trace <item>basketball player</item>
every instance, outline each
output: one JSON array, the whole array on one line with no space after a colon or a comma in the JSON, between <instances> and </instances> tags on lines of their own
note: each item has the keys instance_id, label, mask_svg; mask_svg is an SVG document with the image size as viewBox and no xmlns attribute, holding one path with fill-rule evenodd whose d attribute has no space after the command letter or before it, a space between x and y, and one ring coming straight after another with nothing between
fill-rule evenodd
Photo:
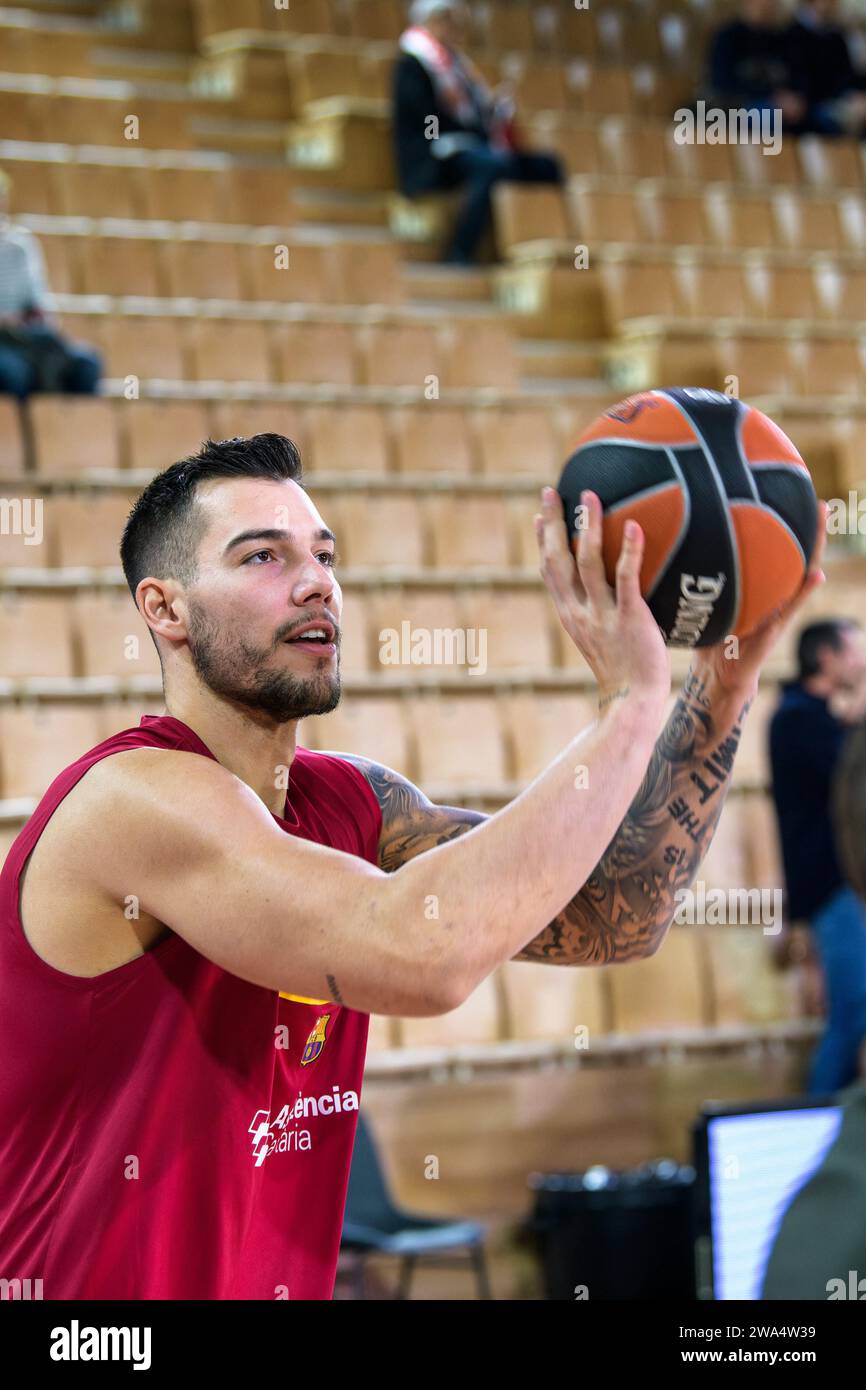
<instances>
[{"instance_id":1,"label":"basketball player","mask_svg":"<svg viewBox=\"0 0 866 1390\"><path fill-rule=\"evenodd\" d=\"M782 615L729 662L713 649L698 653L675 709L659 737L670 684L669 656L637 583L644 539L636 524L627 529L613 592L603 576L600 503L593 496L575 564L559 504L547 492L536 524L544 579L563 623L598 682L598 716L520 796L493 816L433 804L403 776L360 756L306 751L295 743L300 720L333 710L340 699L341 596L335 540L304 487L297 448L279 434L208 443L154 479L135 502L120 552L129 587L161 656L166 711L104 741L59 774L14 843L0 883L0 1278L42 1280L45 1299L328 1299L332 1294L370 1013L430 1017L457 1007L497 966L511 959L580 965L627 962L656 952L673 915L675 891L691 881L718 820L743 719ZM802 593L821 580L817 562Z\"/></svg>"}]
</instances>

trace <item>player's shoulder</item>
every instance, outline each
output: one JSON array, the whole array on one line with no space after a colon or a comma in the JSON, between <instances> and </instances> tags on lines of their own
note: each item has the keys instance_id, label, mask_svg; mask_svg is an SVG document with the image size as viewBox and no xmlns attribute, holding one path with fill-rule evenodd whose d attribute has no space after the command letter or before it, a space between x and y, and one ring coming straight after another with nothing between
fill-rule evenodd
<instances>
[{"instance_id":1,"label":"player's shoulder","mask_svg":"<svg viewBox=\"0 0 866 1390\"><path fill-rule=\"evenodd\" d=\"M412 783L409 778L386 765L366 756L343 751L321 750L324 756L341 760L357 769L364 777L372 789L384 812L387 809L393 810L396 803L411 804L430 804L428 799L420 789Z\"/></svg>"}]
</instances>

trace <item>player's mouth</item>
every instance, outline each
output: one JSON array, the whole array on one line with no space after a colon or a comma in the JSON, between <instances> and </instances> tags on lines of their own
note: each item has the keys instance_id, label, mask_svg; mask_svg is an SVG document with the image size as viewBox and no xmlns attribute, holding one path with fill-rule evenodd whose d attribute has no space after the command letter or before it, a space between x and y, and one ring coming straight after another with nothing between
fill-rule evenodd
<instances>
[{"instance_id":1,"label":"player's mouth","mask_svg":"<svg viewBox=\"0 0 866 1390\"><path fill-rule=\"evenodd\" d=\"M318 655L332 655L336 653L335 630L330 623L324 622L320 624L308 624L292 637L285 640L285 645L292 645L299 649L303 649Z\"/></svg>"}]
</instances>

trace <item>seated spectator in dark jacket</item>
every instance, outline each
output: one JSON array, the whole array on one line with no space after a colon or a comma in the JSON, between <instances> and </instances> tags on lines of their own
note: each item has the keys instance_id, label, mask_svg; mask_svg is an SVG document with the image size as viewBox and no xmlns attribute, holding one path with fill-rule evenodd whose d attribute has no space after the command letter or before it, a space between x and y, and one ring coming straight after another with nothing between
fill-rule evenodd
<instances>
[{"instance_id":1,"label":"seated spectator in dark jacket","mask_svg":"<svg viewBox=\"0 0 866 1390\"><path fill-rule=\"evenodd\" d=\"M739 18L721 27L712 38L709 55L709 90L706 94L707 104L724 109L781 110L785 129L796 131L806 114L806 100L795 88L784 28L780 21L779 0L743 0Z\"/></svg>"},{"instance_id":2,"label":"seated spectator in dark jacket","mask_svg":"<svg viewBox=\"0 0 866 1390\"><path fill-rule=\"evenodd\" d=\"M401 54L394 71L394 129L398 174L401 191L408 196L462 187L466 195L444 260L453 264L471 264L491 219L491 187L499 181L561 183L564 177L556 157L520 151L517 147L513 103L506 94L493 92L470 60L459 50L466 14L461 0L414 0L410 10L410 26L400 38Z\"/></svg>"},{"instance_id":3,"label":"seated spectator in dark jacket","mask_svg":"<svg viewBox=\"0 0 866 1390\"><path fill-rule=\"evenodd\" d=\"M866 129L866 80L853 61L846 32L835 23L836 0L805 0L786 34L786 45L793 83L808 104L803 128L820 134L860 136Z\"/></svg>"},{"instance_id":4,"label":"seated spectator in dark jacket","mask_svg":"<svg viewBox=\"0 0 866 1390\"><path fill-rule=\"evenodd\" d=\"M0 171L0 394L11 394L22 400L35 390L83 393L92 393L97 390L101 372L101 360L98 354L85 346L71 343L61 336L50 314L44 263L38 241L30 230L13 222L7 214L11 179Z\"/></svg>"}]
</instances>

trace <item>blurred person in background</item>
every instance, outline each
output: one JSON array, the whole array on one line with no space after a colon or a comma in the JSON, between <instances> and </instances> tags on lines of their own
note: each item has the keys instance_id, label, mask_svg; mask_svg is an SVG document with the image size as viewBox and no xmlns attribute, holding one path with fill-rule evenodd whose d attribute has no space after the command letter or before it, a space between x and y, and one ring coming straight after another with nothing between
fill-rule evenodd
<instances>
[{"instance_id":1,"label":"blurred person in background","mask_svg":"<svg viewBox=\"0 0 866 1390\"><path fill-rule=\"evenodd\" d=\"M708 57L708 89L704 94L708 105L725 109L780 110L785 128L795 133L800 129L807 113L807 100L795 86L787 35L778 0L742 0L738 18L725 24L716 31L711 40Z\"/></svg>"},{"instance_id":2,"label":"blurred person in background","mask_svg":"<svg viewBox=\"0 0 866 1390\"><path fill-rule=\"evenodd\" d=\"M802 128L819 134L861 136L866 130L866 77L854 57L852 50L853 39L836 22L837 0L804 0L785 34L792 83L807 105Z\"/></svg>"},{"instance_id":3,"label":"blurred person in background","mask_svg":"<svg viewBox=\"0 0 866 1390\"><path fill-rule=\"evenodd\" d=\"M518 149L513 100L504 88L493 91L461 49L467 14L461 0L415 0L410 9L410 27L401 35L393 82L394 136L400 190L409 197L462 187L466 192L444 259L448 264L469 265L476 261L480 244L491 223L491 190L498 181L562 184L564 175L557 157Z\"/></svg>"},{"instance_id":4,"label":"blurred person in background","mask_svg":"<svg viewBox=\"0 0 866 1390\"><path fill-rule=\"evenodd\" d=\"M811 1064L808 1089L811 1094L830 1093L850 1083L858 1071L858 1055L866 1033L866 907L846 882L837 854L830 804L833 778L850 729L866 715L866 646L860 625L850 619L834 619L806 626L798 639L798 676L784 687L782 698L770 722L769 739L773 795L779 829L787 897L788 923L808 922L824 978L827 1024Z\"/></svg>"},{"instance_id":5,"label":"blurred person in background","mask_svg":"<svg viewBox=\"0 0 866 1390\"><path fill-rule=\"evenodd\" d=\"M23 400L35 390L58 392L95 393L98 387L102 368L100 355L86 346L71 343L62 337L48 310L48 291L43 256L37 239L29 229L12 221L8 213L11 179L0 170L0 394L11 394Z\"/></svg>"},{"instance_id":6,"label":"blurred person in background","mask_svg":"<svg viewBox=\"0 0 866 1390\"><path fill-rule=\"evenodd\" d=\"M762 1293L764 1301L866 1299L866 1076L861 1063L861 1079L841 1094L842 1118L840 1130L816 1173L798 1190L784 1215L768 1261ZM866 722L862 719L847 739L836 776L831 801L839 855L849 881L866 915Z\"/></svg>"}]
</instances>

